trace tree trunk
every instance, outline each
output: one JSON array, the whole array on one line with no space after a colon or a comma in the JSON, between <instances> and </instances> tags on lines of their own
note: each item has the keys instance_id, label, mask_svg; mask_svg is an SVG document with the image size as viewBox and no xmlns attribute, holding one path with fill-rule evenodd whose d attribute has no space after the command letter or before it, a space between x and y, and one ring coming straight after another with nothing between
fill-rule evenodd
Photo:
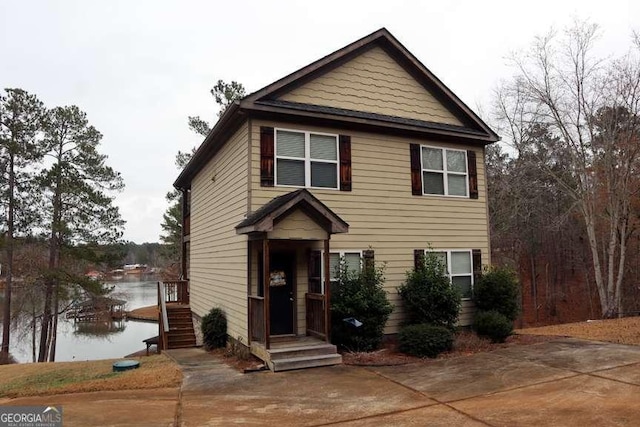
<instances>
[{"instance_id":1,"label":"tree trunk","mask_svg":"<svg viewBox=\"0 0 640 427\"><path fill-rule=\"evenodd\" d=\"M9 190L9 195L7 219L7 232L5 237L6 243L6 254L7 260L5 289L4 292L3 317L3 331L2 342L0 352L0 364L9 362L10 333L11 321L11 297L13 273L14 226L14 211L15 207L14 192L15 184L14 157L12 153L9 157L9 180L8 184Z\"/></svg>"},{"instance_id":2,"label":"tree trunk","mask_svg":"<svg viewBox=\"0 0 640 427\"><path fill-rule=\"evenodd\" d=\"M53 307L54 305L53 320L53 324L51 334L52 335L50 351L49 362L54 362L56 353L57 334L59 303L59 288L58 290L59 285L56 285L54 296L54 300Z\"/></svg>"}]
</instances>

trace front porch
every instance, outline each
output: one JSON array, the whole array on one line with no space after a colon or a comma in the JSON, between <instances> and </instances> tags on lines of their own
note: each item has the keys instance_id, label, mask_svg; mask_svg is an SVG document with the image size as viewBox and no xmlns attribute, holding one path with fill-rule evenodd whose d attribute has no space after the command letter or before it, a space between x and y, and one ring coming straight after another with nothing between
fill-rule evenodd
<instances>
[{"instance_id":1,"label":"front porch","mask_svg":"<svg viewBox=\"0 0 640 427\"><path fill-rule=\"evenodd\" d=\"M252 353L264 361L274 371L335 364L341 363L341 357L330 342L330 301L331 289L329 256L322 256L330 253L330 236L335 233L348 232L348 225L306 190L298 190L291 193L275 198L236 227L238 234L247 234L248 266L247 295L249 347Z\"/></svg>"}]
</instances>

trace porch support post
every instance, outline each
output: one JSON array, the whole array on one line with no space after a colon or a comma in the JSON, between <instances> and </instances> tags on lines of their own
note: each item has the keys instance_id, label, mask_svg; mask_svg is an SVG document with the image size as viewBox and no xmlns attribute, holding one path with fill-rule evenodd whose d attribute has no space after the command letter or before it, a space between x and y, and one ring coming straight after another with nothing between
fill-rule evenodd
<instances>
[{"instance_id":1,"label":"porch support post","mask_svg":"<svg viewBox=\"0 0 640 427\"><path fill-rule=\"evenodd\" d=\"M264 307L264 341L266 350L270 348L270 276L270 265L269 242L268 238L265 234L263 241L263 271Z\"/></svg>"},{"instance_id":2,"label":"porch support post","mask_svg":"<svg viewBox=\"0 0 640 427\"><path fill-rule=\"evenodd\" d=\"M251 298L252 292L252 240L248 239L247 242L247 249L248 257L247 266L247 304L248 326L248 344L250 349L250 347L253 333L252 329L253 325L252 310L251 306L252 306Z\"/></svg>"},{"instance_id":3,"label":"porch support post","mask_svg":"<svg viewBox=\"0 0 640 427\"><path fill-rule=\"evenodd\" d=\"M325 339L328 343L330 340L330 329L331 325L330 304L331 295L330 282L330 243L329 245L330 234L324 241L324 279L324 309Z\"/></svg>"}]
</instances>

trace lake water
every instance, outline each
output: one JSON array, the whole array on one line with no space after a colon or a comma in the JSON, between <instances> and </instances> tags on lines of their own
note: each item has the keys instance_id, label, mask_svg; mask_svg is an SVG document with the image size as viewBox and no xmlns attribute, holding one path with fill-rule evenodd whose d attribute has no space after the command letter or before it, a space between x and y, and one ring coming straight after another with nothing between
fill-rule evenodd
<instances>
[{"instance_id":1,"label":"lake water","mask_svg":"<svg viewBox=\"0 0 640 427\"><path fill-rule=\"evenodd\" d=\"M59 318L56 352L56 361L70 361L120 358L145 348L143 340L158 335L158 325L154 322L144 322L129 320L110 322L75 322L71 319L65 319L64 315ZM129 311L136 308L157 304L157 282L143 279L137 281L122 281L107 284L116 286L111 296L127 301L125 310ZM31 362L31 336L22 339L15 334L11 335L11 353L20 363ZM39 334L36 339L39 340Z\"/></svg>"}]
</instances>

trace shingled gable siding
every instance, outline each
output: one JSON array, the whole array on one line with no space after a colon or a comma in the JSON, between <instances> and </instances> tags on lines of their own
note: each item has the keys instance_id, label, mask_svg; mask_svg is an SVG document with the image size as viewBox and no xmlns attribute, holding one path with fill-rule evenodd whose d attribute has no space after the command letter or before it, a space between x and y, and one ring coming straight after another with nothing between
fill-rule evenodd
<instances>
[{"instance_id":1,"label":"shingled gable siding","mask_svg":"<svg viewBox=\"0 0 640 427\"><path fill-rule=\"evenodd\" d=\"M280 97L281 100L362 111L414 119L458 125L462 123L392 58L379 47L375 47L339 67Z\"/></svg>"},{"instance_id":2,"label":"shingled gable siding","mask_svg":"<svg viewBox=\"0 0 640 427\"><path fill-rule=\"evenodd\" d=\"M197 175L192 182L191 231L191 272L190 283L192 311L201 316L206 315L213 307L220 307L226 312L228 324L228 334L236 339L240 335L246 343L247 335L247 250L246 235L237 235L234 227L243 220L247 210L248 198L247 194L248 180L248 126L246 122Z\"/></svg>"},{"instance_id":3,"label":"shingled gable siding","mask_svg":"<svg viewBox=\"0 0 640 427\"><path fill-rule=\"evenodd\" d=\"M483 149L476 147L417 140L350 131L352 150L352 191L348 193L331 190L310 190L314 195L350 224L349 233L333 235L331 239L331 249L335 251L358 248L367 249L370 245L375 251L376 262L387 262L385 274L387 280L385 285L390 299L397 308L400 304L396 290L405 278L405 272L413 267L413 250L430 244L435 248L460 249L481 249L483 256L482 263L489 263L489 250ZM435 196L416 197L411 195L410 178L409 145L414 142L424 144L463 149L471 149L476 152L478 169L479 199L475 199ZM291 188L260 186L259 139L260 126L272 126L333 133L345 133L336 129L298 126L283 123L255 121L252 126L252 171L251 186L252 190L251 209L255 210L276 196L289 192ZM396 333L401 319L401 311L397 309L392 314L385 333ZM472 311L469 303L465 303L460 318L460 324L470 324Z\"/></svg>"}]
</instances>

